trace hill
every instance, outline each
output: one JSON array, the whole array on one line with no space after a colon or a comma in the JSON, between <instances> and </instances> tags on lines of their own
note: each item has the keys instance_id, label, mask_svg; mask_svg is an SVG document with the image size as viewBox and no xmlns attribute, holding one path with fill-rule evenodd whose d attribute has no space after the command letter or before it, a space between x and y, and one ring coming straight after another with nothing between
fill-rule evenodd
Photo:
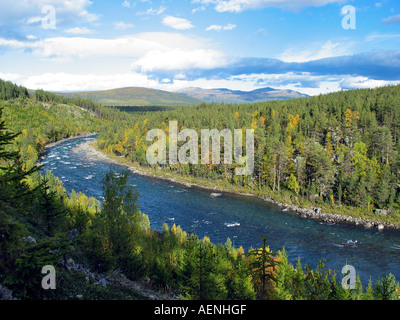
<instances>
[{"instance_id":1,"label":"hill","mask_svg":"<svg viewBox=\"0 0 400 320\"><path fill-rule=\"evenodd\" d=\"M117 106L124 107L128 106L149 107L174 106L182 106L199 104L201 101L190 96L160 90L138 87L128 87L122 88L108 90L83 92L61 93L63 96L70 97L79 97L89 99L102 104L105 106Z\"/></svg>"},{"instance_id":2,"label":"hill","mask_svg":"<svg viewBox=\"0 0 400 320\"><path fill-rule=\"evenodd\" d=\"M193 87L179 90L178 93L206 102L227 103L246 103L276 100L286 100L306 97L308 96L292 90L280 90L267 87L249 91L231 90L223 88L219 89L204 89Z\"/></svg>"},{"instance_id":3,"label":"hill","mask_svg":"<svg viewBox=\"0 0 400 320\"><path fill-rule=\"evenodd\" d=\"M308 96L292 90L280 90L267 87L254 90L250 92L223 88L217 89L205 89L193 87L183 89L173 92L140 87L128 87L108 90L98 91L58 93L66 97L78 97L86 99L90 99L105 106L154 108L152 107L176 107L200 104L201 102L232 103L248 103L275 100L286 100L306 97Z\"/></svg>"}]
</instances>

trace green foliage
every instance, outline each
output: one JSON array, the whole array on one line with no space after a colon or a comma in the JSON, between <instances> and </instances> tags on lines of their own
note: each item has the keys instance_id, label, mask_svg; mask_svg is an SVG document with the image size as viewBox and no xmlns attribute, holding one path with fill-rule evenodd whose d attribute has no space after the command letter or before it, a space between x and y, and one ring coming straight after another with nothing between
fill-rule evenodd
<instances>
[{"instance_id":1,"label":"green foliage","mask_svg":"<svg viewBox=\"0 0 400 320\"><path fill-rule=\"evenodd\" d=\"M50 188L49 182L45 176L40 183L39 188L39 196L38 207L37 209L40 213L40 219L42 220L45 227L46 233L49 236L54 236L57 232L62 231L62 227L65 223L67 211L59 195L56 190Z\"/></svg>"},{"instance_id":2,"label":"green foliage","mask_svg":"<svg viewBox=\"0 0 400 320\"><path fill-rule=\"evenodd\" d=\"M64 269L63 262L67 256L73 256L97 271L108 272L118 268L129 278L146 280L147 286L168 293L180 289L182 299L229 299L246 300L257 299L310 300L398 300L399 285L393 275L386 276L375 285L370 281L365 291L358 276L355 289L344 290L336 280L336 272L326 268L321 261L314 271L308 264L303 268L300 259L295 267L290 263L284 250L277 253L270 251L264 238L262 248L246 252L241 248L235 248L229 238L225 244L214 245L208 238L200 239L195 235L186 233L178 226L164 225L161 231L151 230L149 218L138 209L138 195L128 183L128 173L118 176L111 171L103 178L104 204L75 191L68 196L60 181L49 172L42 176L35 165L46 143L84 132L101 131L99 147L145 165L146 134L149 129L159 127L165 130L169 119L177 119L181 126L196 128L212 127L217 129L251 127L256 130L256 169L251 177L235 178L232 167L177 165L163 168L182 175L198 177L274 194L295 194L303 200L317 194L317 201L333 204L334 200L347 206L399 208L400 196L397 188L400 165L398 130L399 111L386 101L398 97L397 87L354 91L292 101L254 104L245 106L206 104L190 109L138 116L132 129L132 117L81 98L67 98L40 90L31 98L26 89L0 80L0 103L10 129L0 120L0 283L12 289L15 296L24 299L139 299L143 298L126 288L100 286L78 271ZM41 290L41 268L46 265L57 266L58 291ZM77 237L71 241L71 230Z\"/></svg>"},{"instance_id":3,"label":"green foliage","mask_svg":"<svg viewBox=\"0 0 400 320\"><path fill-rule=\"evenodd\" d=\"M253 279L254 284L257 289L258 295L261 298L267 298L270 293L267 290L267 286L271 284L271 282L276 282L275 273L275 269L277 265L277 261L275 259L276 254L271 251L267 245L266 241L266 237L264 237L262 247L259 249L254 249L249 251L248 256L250 260L250 265L249 265Z\"/></svg>"},{"instance_id":4,"label":"green foliage","mask_svg":"<svg viewBox=\"0 0 400 320\"><path fill-rule=\"evenodd\" d=\"M378 300L398 300L399 298L399 284L396 280L394 275L393 274L389 274L384 277L384 279L379 280L375 288L375 295Z\"/></svg>"},{"instance_id":5,"label":"green foliage","mask_svg":"<svg viewBox=\"0 0 400 320\"><path fill-rule=\"evenodd\" d=\"M10 133L7 129L4 121L0 121L0 162L2 165L0 168L0 237L1 241L0 246L0 279L12 270L14 261L18 256L18 250L21 245L21 237L26 234L26 230L23 224L15 218L27 215L31 207L31 202L34 197L34 193L29 188L23 180L28 176L36 172L38 167L25 172L21 167L21 164L18 152L7 151L7 147L17 135ZM1 120L2 109L0 109L0 118Z\"/></svg>"},{"instance_id":6,"label":"green foliage","mask_svg":"<svg viewBox=\"0 0 400 320\"><path fill-rule=\"evenodd\" d=\"M43 298L44 291L41 284L43 276L41 273L42 267L49 265L55 266L62 256L68 252L68 243L64 240L56 238L44 241L24 249L15 261L12 272L7 275L4 280L4 284L5 284L15 291L24 299L36 299Z\"/></svg>"},{"instance_id":7,"label":"green foliage","mask_svg":"<svg viewBox=\"0 0 400 320\"><path fill-rule=\"evenodd\" d=\"M75 106L45 105L35 104L30 97L26 89L0 80L0 100L7 100L0 103L0 265L0 283L5 284L14 291L15 296L25 299L39 299L44 297L40 281L42 277L41 272L42 267L46 265L56 265L62 256L69 251L69 245L65 240L65 233L71 230L68 225L82 225L82 222L69 220L73 214L70 208L75 206L67 195L59 180L49 173L43 176L39 173L41 167L35 165L46 143L82 132L92 131L100 122L86 112ZM81 207L81 213L90 214L90 205ZM81 119L73 124L73 119ZM10 128L6 128L5 121ZM46 135L51 131L52 135Z\"/></svg>"},{"instance_id":8,"label":"green foliage","mask_svg":"<svg viewBox=\"0 0 400 320\"><path fill-rule=\"evenodd\" d=\"M137 201L138 195L134 190L134 186L128 186L129 171L119 178L114 172L110 171L105 177L103 182L104 200L101 210L94 218L89 237L89 253L92 257L93 263L102 271L106 271L113 268L117 265L129 276L133 278L139 278L143 272L143 268L141 246L141 233L146 232L142 228L142 215L137 206Z\"/></svg>"},{"instance_id":9,"label":"green foliage","mask_svg":"<svg viewBox=\"0 0 400 320\"><path fill-rule=\"evenodd\" d=\"M199 135L202 128L218 129L253 128L255 132L255 170L249 177L237 177L234 173L235 165L194 165L188 164L166 165L154 165L162 168L164 172L169 173L204 184L210 183L231 189L237 188L284 202L289 202L293 199L305 206L321 206L334 213L344 213L397 223L400 204L399 176L400 172L400 143L399 136L400 110L391 102L400 98L399 85L373 89L353 90L314 97L284 101L262 102L243 105L206 103L193 107L161 112L148 113L120 121L114 121L100 132L98 147L109 153L124 157L128 161L151 169L146 160L146 150L153 142L146 142L146 134L150 129L159 128L168 133L169 121L174 120L178 121L178 130L185 128L195 129ZM375 216L373 212L374 208L391 209L392 214L386 217Z\"/></svg>"},{"instance_id":10,"label":"green foliage","mask_svg":"<svg viewBox=\"0 0 400 320\"><path fill-rule=\"evenodd\" d=\"M25 98L29 97L29 94L27 89L23 87L19 86L16 85L11 82L2 80L0 78L0 100L7 100L17 98Z\"/></svg>"}]
</instances>

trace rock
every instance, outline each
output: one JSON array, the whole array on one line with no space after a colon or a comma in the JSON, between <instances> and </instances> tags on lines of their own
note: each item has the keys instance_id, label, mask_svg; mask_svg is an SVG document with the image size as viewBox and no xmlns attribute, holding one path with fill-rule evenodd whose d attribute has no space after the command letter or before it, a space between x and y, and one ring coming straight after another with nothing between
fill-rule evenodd
<instances>
[{"instance_id":1,"label":"rock","mask_svg":"<svg viewBox=\"0 0 400 320\"><path fill-rule=\"evenodd\" d=\"M0 286L0 300L16 300L12 295L12 291L8 289L8 288L1 285Z\"/></svg>"},{"instance_id":2,"label":"rock","mask_svg":"<svg viewBox=\"0 0 400 320\"><path fill-rule=\"evenodd\" d=\"M374 212L376 214L383 215L385 216L389 214L389 210L381 209L375 209Z\"/></svg>"},{"instance_id":3,"label":"rock","mask_svg":"<svg viewBox=\"0 0 400 320\"><path fill-rule=\"evenodd\" d=\"M377 227L378 230L383 230L385 228L383 224L379 224Z\"/></svg>"},{"instance_id":4,"label":"rock","mask_svg":"<svg viewBox=\"0 0 400 320\"><path fill-rule=\"evenodd\" d=\"M321 214L322 213L322 209L320 208L313 208L314 213L317 214Z\"/></svg>"},{"instance_id":5,"label":"rock","mask_svg":"<svg viewBox=\"0 0 400 320\"><path fill-rule=\"evenodd\" d=\"M222 196L222 194L220 193L212 193L211 192L210 197L214 198Z\"/></svg>"},{"instance_id":6,"label":"rock","mask_svg":"<svg viewBox=\"0 0 400 320\"><path fill-rule=\"evenodd\" d=\"M37 243L36 239L31 236L27 236L27 237L22 238L22 241L26 243L35 244Z\"/></svg>"},{"instance_id":7,"label":"rock","mask_svg":"<svg viewBox=\"0 0 400 320\"><path fill-rule=\"evenodd\" d=\"M103 278L101 278L99 282L103 287L106 287L107 285L106 280Z\"/></svg>"},{"instance_id":8,"label":"rock","mask_svg":"<svg viewBox=\"0 0 400 320\"><path fill-rule=\"evenodd\" d=\"M371 222L367 222L365 225L365 227L370 229L371 227L372 229L373 225Z\"/></svg>"},{"instance_id":9,"label":"rock","mask_svg":"<svg viewBox=\"0 0 400 320\"><path fill-rule=\"evenodd\" d=\"M80 295L76 295L76 298L80 300L84 299L83 298L83 295L79 294Z\"/></svg>"}]
</instances>

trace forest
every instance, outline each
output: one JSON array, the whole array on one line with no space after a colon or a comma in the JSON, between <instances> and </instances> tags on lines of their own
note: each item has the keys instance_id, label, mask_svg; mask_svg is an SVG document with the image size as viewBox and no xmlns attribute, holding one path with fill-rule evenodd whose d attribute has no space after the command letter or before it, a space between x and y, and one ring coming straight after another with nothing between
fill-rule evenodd
<instances>
[{"instance_id":1,"label":"forest","mask_svg":"<svg viewBox=\"0 0 400 320\"><path fill-rule=\"evenodd\" d=\"M398 103L400 96L400 86L392 86L373 89L351 90L307 98L246 104L206 104L169 111L136 115L133 121L114 122L99 134L98 147L107 153L122 156L128 161L142 167L173 174L187 181L194 181L206 185L218 186L225 189L255 194L303 207L321 207L327 212L370 218L400 224L400 110ZM241 177L234 174L235 165L198 165L186 164L149 166L146 159L146 150L154 141L146 142L146 132L157 127L168 133L168 121L177 121L179 131L185 128L196 129L199 135L201 129L231 130L238 129L255 129L255 169L251 175ZM221 159L223 159L223 142L221 142Z\"/></svg>"},{"instance_id":2,"label":"forest","mask_svg":"<svg viewBox=\"0 0 400 320\"><path fill-rule=\"evenodd\" d=\"M267 234L261 247L248 250L233 246L231 239L222 244L213 244L207 236L202 239L176 225L164 225L162 230L151 229L149 218L138 207L138 192L128 182L128 173L119 176L110 171L103 179L103 203L76 192L67 194L60 180L49 172L43 172L38 162L47 143L85 133L99 132L99 146L111 153L125 156L131 161L145 165L145 133L149 128L162 127L172 118L185 127L241 128L249 125L257 131L257 168L252 177L234 178L231 168L178 166L165 169L184 175L223 180L248 188L268 188L273 192L287 192L301 199L317 193L316 201L354 206L398 209L398 164L397 112L394 103L399 88L393 87L369 91L356 91L285 102L262 103L251 105L206 105L134 116L75 98L70 100L42 91L32 93L8 82L0 81L0 213L0 298L28 300L115 300L144 299L140 292L116 281L121 278L146 284L147 288L179 299L196 300L398 300L400 285L391 273L375 283L364 284L357 278L355 289L343 289L337 271L326 268L322 260L314 270L299 260L295 266L289 262L284 249L274 253L269 247ZM57 290L43 290L41 268L46 265L54 265L57 271ZM366 200L353 194L360 191L365 192ZM107 286L101 285L99 278L107 279Z\"/></svg>"}]
</instances>

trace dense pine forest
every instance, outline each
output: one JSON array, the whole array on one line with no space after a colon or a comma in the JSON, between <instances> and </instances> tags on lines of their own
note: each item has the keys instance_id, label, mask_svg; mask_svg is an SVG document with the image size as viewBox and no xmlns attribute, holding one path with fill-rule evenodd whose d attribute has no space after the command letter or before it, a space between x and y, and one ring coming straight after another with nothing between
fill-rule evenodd
<instances>
[{"instance_id":1,"label":"dense pine forest","mask_svg":"<svg viewBox=\"0 0 400 320\"><path fill-rule=\"evenodd\" d=\"M79 193L67 194L60 181L49 172L42 172L38 162L48 143L85 133L99 132L99 146L108 152L123 155L130 161L146 166L145 158L147 129L166 128L169 120L177 120L181 128L254 128L256 132L256 169L251 177L237 177L232 174L233 167L203 166L178 166L163 168L185 176L191 176L265 192L292 201L314 202L331 207L357 207L367 212L379 207L391 210L387 218L395 219L400 203L399 190L398 119L400 111L395 103L399 95L399 87L351 91L311 98L282 102L259 103L250 105L204 104L172 111L133 116L78 98L65 98L40 90L33 93L9 82L0 81L0 298L31 299L145 299L134 284L142 284L152 291L179 299L224 299L241 300L264 299L295 300L399 300L399 284L391 274L374 283L364 284L357 278L356 289L343 289L336 271L327 269L322 260L315 270L299 261L295 266L289 263L284 249L275 253L268 248L268 234L261 247L245 251L242 247L236 248L228 238L224 244L214 244L207 238L199 239L195 234L187 233L178 226L163 226L162 230L151 230L149 218L136 205L139 195L133 186L127 185L128 173L122 176L109 172L103 179L103 203ZM57 269L57 290L43 290L41 268L51 264Z\"/></svg>"},{"instance_id":2,"label":"dense pine forest","mask_svg":"<svg viewBox=\"0 0 400 320\"><path fill-rule=\"evenodd\" d=\"M307 207L321 207L327 212L347 214L400 224L400 192L400 109L398 103L400 99L400 86L373 89L355 90L299 99L240 105L234 104L204 104L194 107L136 116L135 121L115 122L100 134L98 141L99 148L127 159L137 165L149 167L146 158L146 150L154 141L146 142L146 133L152 128L161 128L168 134L169 121L174 120L178 122L178 130L185 128L196 129L200 138L200 129L231 129L255 129L255 168L251 176L235 176L235 165L155 165L154 169L160 167L165 171L209 185L218 186L232 190L240 190L272 198L279 201Z\"/></svg>"}]
</instances>

